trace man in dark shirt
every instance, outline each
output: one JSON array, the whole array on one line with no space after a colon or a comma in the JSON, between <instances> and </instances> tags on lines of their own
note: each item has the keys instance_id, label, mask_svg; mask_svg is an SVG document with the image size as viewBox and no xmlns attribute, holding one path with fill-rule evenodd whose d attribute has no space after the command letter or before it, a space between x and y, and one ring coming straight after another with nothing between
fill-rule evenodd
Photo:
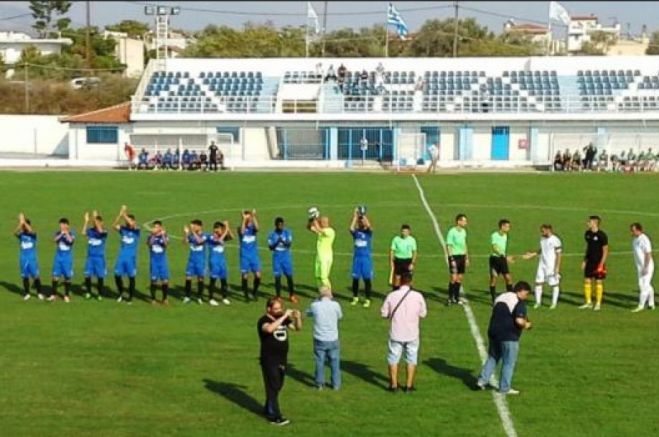
<instances>
[{"instance_id":1,"label":"man in dark shirt","mask_svg":"<svg viewBox=\"0 0 659 437\"><path fill-rule=\"evenodd\" d=\"M218 147L215 143L213 140L208 148L209 152L209 169L215 171L219 170L218 169L218 161L217 156L219 148Z\"/></svg>"},{"instance_id":2,"label":"man in dark shirt","mask_svg":"<svg viewBox=\"0 0 659 437\"><path fill-rule=\"evenodd\" d=\"M266 400L264 408L264 413L266 417L272 424L281 426L289 424L289 420L284 418L279 410L278 395L283 386L289 346L288 337L288 329L300 330L302 325L300 312L296 310L285 310L283 302L280 298L274 297L268 300L266 307L266 314L257 321L257 330L260 341L260 361L266 394Z\"/></svg>"},{"instance_id":3,"label":"man in dark shirt","mask_svg":"<svg viewBox=\"0 0 659 437\"><path fill-rule=\"evenodd\" d=\"M488 357L481 371L477 384L479 388L483 390L489 385L489 381L499 361L502 360L501 378L499 392L503 394L518 395L519 391L512 388L511 383L519 351L519 341L522 331L531 329L532 325L527 316L527 310L525 302L530 294L531 286L527 282L521 281L514 285L513 291L500 294L495 300L489 325L488 334L489 342Z\"/></svg>"},{"instance_id":4,"label":"man in dark shirt","mask_svg":"<svg viewBox=\"0 0 659 437\"><path fill-rule=\"evenodd\" d=\"M608 236L599 228L601 220L600 216L590 216L587 223L588 229L584 235L587 246L586 253L581 267L584 272L584 291L585 303L578 308L583 309L588 309L593 308L592 301L592 284L595 283L595 289L596 303L594 307L595 312L600 310L604 289L603 282L606 277L606 267L605 263L609 253L608 242Z\"/></svg>"}]
</instances>

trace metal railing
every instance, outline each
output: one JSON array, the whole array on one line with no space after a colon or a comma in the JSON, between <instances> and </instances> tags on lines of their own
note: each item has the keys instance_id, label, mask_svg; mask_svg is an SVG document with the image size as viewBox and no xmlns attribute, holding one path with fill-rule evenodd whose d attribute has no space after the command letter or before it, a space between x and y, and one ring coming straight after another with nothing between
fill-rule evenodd
<instances>
[{"instance_id":1,"label":"metal railing","mask_svg":"<svg viewBox=\"0 0 659 437\"><path fill-rule=\"evenodd\" d=\"M276 96L226 96L214 97L201 96L142 98L132 97L132 114L207 114L238 113L242 114L309 113L321 113L325 114L340 113L352 114L359 113L390 114L415 113L467 114L502 113L518 114L539 113L557 114L566 113L659 112L659 93L630 96L590 96L568 95L532 96L467 96L445 95L434 96L424 95L397 97L392 95L368 96L340 96L341 103L333 111L323 111L317 100L303 99L284 99L278 110Z\"/></svg>"}]
</instances>

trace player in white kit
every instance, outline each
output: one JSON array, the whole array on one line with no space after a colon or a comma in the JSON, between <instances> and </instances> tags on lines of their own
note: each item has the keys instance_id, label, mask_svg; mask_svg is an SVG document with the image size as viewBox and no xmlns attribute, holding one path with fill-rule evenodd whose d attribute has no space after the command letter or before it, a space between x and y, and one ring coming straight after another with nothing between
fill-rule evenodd
<instances>
[{"instance_id":1,"label":"player in white kit","mask_svg":"<svg viewBox=\"0 0 659 437\"><path fill-rule=\"evenodd\" d=\"M639 223L633 223L630 227L631 234L633 238L632 247L633 247L634 259L637 270L639 290L640 290L639 301L639 305L631 312L638 312L644 310L647 303L649 309L655 309L654 293L654 289L651 283L654 271L654 262L652 256L652 248L650 240L647 235L643 232L643 226Z\"/></svg>"},{"instance_id":2,"label":"player in white kit","mask_svg":"<svg viewBox=\"0 0 659 437\"><path fill-rule=\"evenodd\" d=\"M522 257L528 260L539 255L540 257L535 282L535 303L534 308L540 308L543 289L543 284L546 283L552 288L552 301L550 309L556 308L560 291L560 270L562 254L562 244L560 239L554 234L552 225L548 224L543 224L540 229L542 236L540 242L540 249L535 252L528 252Z\"/></svg>"}]
</instances>

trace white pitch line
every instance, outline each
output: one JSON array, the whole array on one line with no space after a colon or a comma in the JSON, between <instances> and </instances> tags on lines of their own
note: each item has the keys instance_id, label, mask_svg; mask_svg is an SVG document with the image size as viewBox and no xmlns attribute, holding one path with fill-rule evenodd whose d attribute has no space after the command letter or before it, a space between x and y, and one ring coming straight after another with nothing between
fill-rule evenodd
<instances>
[{"instance_id":1,"label":"white pitch line","mask_svg":"<svg viewBox=\"0 0 659 437\"><path fill-rule=\"evenodd\" d=\"M513 422L511 414L504 395L502 395L496 391L492 391L493 399L505 432L508 437L516 437L517 435ZM473 339L475 341L481 362L484 363L487 357L486 348L474 315L468 302L462 305L468 321ZM424 191L414 173L412 177L415 183L422 203L431 219L434 230L444 251L444 258L448 264L448 256L445 241L438 222L435 215L427 202ZM493 374L492 378L496 386L497 383L496 378Z\"/></svg>"}]
</instances>

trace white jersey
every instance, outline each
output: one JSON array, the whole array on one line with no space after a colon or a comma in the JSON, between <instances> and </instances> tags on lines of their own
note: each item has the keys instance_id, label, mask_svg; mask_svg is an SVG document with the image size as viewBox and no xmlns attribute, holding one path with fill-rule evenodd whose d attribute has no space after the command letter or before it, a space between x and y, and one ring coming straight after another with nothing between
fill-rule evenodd
<instances>
[{"instance_id":1,"label":"white jersey","mask_svg":"<svg viewBox=\"0 0 659 437\"><path fill-rule=\"evenodd\" d=\"M556 235L552 235L547 238L541 238L540 245L541 249L540 258L540 265L548 272L553 272L555 269L557 254L562 251L562 244L560 239Z\"/></svg>"},{"instance_id":2,"label":"white jersey","mask_svg":"<svg viewBox=\"0 0 659 437\"><path fill-rule=\"evenodd\" d=\"M645 253L652 253L652 248L650 240L645 234L640 234L639 236L634 238L632 243L634 255L634 260L637 268L640 272L644 268L645 262ZM649 267L652 268L654 267L654 263L652 259L650 261Z\"/></svg>"}]
</instances>

